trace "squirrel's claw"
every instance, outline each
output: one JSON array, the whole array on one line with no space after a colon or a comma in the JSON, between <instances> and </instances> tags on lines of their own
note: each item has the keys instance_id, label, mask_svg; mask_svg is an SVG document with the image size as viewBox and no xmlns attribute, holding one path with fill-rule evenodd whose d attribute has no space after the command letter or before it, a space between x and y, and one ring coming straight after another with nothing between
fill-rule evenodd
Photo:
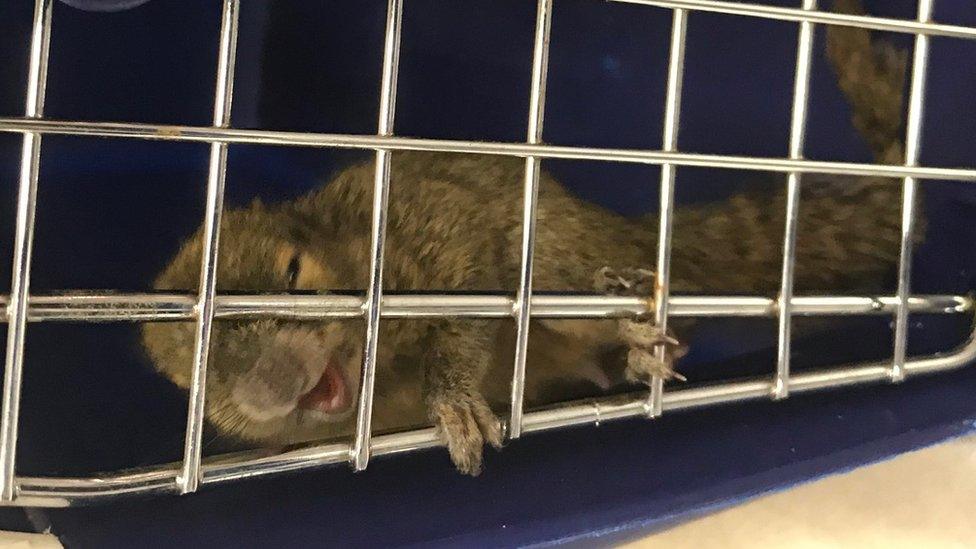
<instances>
[{"instance_id":1,"label":"squirrel's claw","mask_svg":"<svg viewBox=\"0 0 976 549\"><path fill-rule=\"evenodd\" d=\"M598 292L612 295L653 296L656 274L651 270L629 268L618 271L607 266L597 270L594 276L594 287Z\"/></svg>"}]
</instances>

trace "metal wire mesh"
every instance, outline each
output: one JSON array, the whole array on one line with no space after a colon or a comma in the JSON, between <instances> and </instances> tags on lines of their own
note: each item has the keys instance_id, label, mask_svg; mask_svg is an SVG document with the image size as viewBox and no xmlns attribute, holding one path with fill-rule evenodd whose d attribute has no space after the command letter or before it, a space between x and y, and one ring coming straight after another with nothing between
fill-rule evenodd
<instances>
[{"instance_id":1,"label":"metal wire mesh","mask_svg":"<svg viewBox=\"0 0 976 549\"><path fill-rule=\"evenodd\" d=\"M902 380L905 376L956 368L976 359L976 337L950 354L906 359L907 319L910 313L968 313L974 308L969 298L949 295L911 296L909 290L915 191L918 179L976 181L976 170L919 166L929 35L976 40L976 28L932 23L932 0L920 0L916 21L832 13L818 10L816 0L804 0L801 9L707 0L614 0L671 9L673 17L662 151L557 146L542 144L552 0L538 0L527 137L525 143L495 143L397 137L393 131L403 0L388 0L378 127L376 136L233 129L230 122L240 0L223 0L212 126L205 127L42 119L53 0L36 0L29 63L27 101L24 118L0 118L0 131L23 134L11 292L3 301L2 320L9 323L0 429L0 504L56 506L85 503L132 493L194 492L199 486L339 462L351 462L357 470L367 467L370 457L438 445L433 428L373 437L370 432L378 330L382 318L478 317L516 319L518 329L508 430L511 439L527 432L731 402L769 398L780 399L794 393L872 382ZM669 317L765 316L778 318L778 367L770 378L664 391L661 379L655 379L649 391L524 413L522 405L530 318L606 318L646 312L646 302L639 298L572 295L535 295L532 290L535 209L540 163L543 158L567 158L651 164L661 166L660 222L654 319L665 326ZM41 137L46 134L205 142L211 144L200 289L197 296L84 292L43 296L29 293L31 253ZM197 328L183 463L85 478L25 477L16 476L16 443L25 331L28 321L138 321L195 320ZM219 228L228 146L241 143L376 150L369 286L365 296L251 296L215 295L215 279ZM363 317L367 319L357 426L354 441L272 453L247 453L206 461L201 459L201 439L210 332L214 319L262 317L304 319ZM391 150L421 150L518 156L525 159L522 266L516 295L384 295L381 286ZM788 158L762 158L684 153L677 146L687 17L696 10L800 23ZM787 207L780 295L777 299L730 296L669 296L669 270L675 171L684 165L780 172L787 175ZM844 25L916 35L904 164L884 165L803 160L803 147L814 24ZM904 180L903 229L896 296L794 296L792 288L801 179L807 173L897 177ZM893 315L896 325L892 360L813 372L790 374L790 321L797 315L871 315Z\"/></svg>"}]
</instances>

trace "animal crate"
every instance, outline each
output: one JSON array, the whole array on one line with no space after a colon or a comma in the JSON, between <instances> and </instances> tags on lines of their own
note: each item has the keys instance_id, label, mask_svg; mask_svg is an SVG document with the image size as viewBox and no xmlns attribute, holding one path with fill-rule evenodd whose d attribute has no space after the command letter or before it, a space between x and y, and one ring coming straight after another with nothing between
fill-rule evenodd
<instances>
[{"instance_id":1,"label":"animal crate","mask_svg":"<svg viewBox=\"0 0 976 549\"><path fill-rule=\"evenodd\" d=\"M421 541L523 543L564 541L656 526L749 496L967 432L973 415L973 305L973 156L976 20L961 0L866 2L871 15L838 14L824 1L619 0L290 2L225 0L124 2L21 0L0 5L3 77L0 92L0 173L5 181L3 251L13 258L4 310L6 355L0 435L0 500L72 539L102 545L138 534L158 543L198 543L218 535L253 543ZM431 453L372 460L438 445L433 428L371 436L372 384L362 384L358 427L351 441L204 456L204 386L211 324L234 318L274 318L282 314L314 319L361 317L368 349L384 319L452 316L511 319L517 336L511 413L505 417L510 443L501 453L488 452L488 472L476 481L460 477ZM497 295L399 295L380 291L389 155L402 149L517 156L526 160L521 284ZM293 197L358 153L376 159L370 284L360 295L216 295L216 226L225 202ZM529 318L611 318L635 314L708 319L683 370L693 382L666 386L658 380L646 391L530 411L521 406ZM799 185L808 173L890 177L904 180L903 253L890 292L879 295L793 295L792 281ZM640 298L532 292L531 273L537 164L543 162L576 193L627 214L659 210L658 283L652 312ZM773 172L791 189L784 243L783 282L778 296L671 295L667 283L674 202L716 200L753 172ZM820 55L824 25L858 26L889 33L912 53L904 163L871 164ZM152 372L133 335L139 321L190 320L198 326L192 386L187 400ZM201 219L207 226L199 294L147 292L149 279ZM912 254L916 190L925 186L928 240ZM791 338L791 325L810 318L827 319L827 332L802 340ZM372 380L376 356L366 352L363 379ZM565 426L602 426L527 436ZM599 185L612 176L620 188Z\"/></svg>"}]
</instances>

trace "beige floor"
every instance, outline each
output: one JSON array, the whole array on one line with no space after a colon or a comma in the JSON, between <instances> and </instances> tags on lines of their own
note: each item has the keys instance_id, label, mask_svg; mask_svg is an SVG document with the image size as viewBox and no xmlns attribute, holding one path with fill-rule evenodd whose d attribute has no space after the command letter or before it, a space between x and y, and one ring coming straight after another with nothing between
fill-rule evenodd
<instances>
[{"instance_id":1,"label":"beige floor","mask_svg":"<svg viewBox=\"0 0 976 549\"><path fill-rule=\"evenodd\" d=\"M62 545L59 542L56 537L46 534L28 534L24 533L0 531L0 548L5 549L62 549Z\"/></svg>"},{"instance_id":2,"label":"beige floor","mask_svg":"<svg viewBox=\"0 0 976 549\"><path fill-rule=\"evenodd\" d=\"M783 492L763 497L657 534L625 546L632 548L646 547L663 548L757 547L766 548L874 547L899 548L976 547L976 435L904 455L890 461L865 467L846 474L830 477Z\"/></svg>"}]
</instances>

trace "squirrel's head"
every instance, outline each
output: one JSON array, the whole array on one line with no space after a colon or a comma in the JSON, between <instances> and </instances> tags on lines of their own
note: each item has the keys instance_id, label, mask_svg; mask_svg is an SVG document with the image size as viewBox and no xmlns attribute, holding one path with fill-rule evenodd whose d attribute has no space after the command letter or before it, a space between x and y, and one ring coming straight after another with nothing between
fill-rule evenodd
<instances>
[{"instance_id":1,"label":"squirrel's head","mask_svg":"<svg viewBox=\"0 0 976 549\"><path fill-rule=\"evenodd\" d=\"M213 323L206 388L206 416L219 430L245 439L288 443L343 434L349 430L359 386L362 331L361 322L349 321L217 320ZM353 283L347 270L331 264L322 243L313 246L309 223L303 223L297 214L254 203L249 208L225 211L221 224L217 270L217 290L223 293L337 289L349 288ZM142 341L157 369L184 390L190 386L196 331L195 322L158 322L143 324ZM195 291L199 286L202 245L202 230L187 241L156 281L155 289L169 291Z\"/></svg>"}]
</instances>

